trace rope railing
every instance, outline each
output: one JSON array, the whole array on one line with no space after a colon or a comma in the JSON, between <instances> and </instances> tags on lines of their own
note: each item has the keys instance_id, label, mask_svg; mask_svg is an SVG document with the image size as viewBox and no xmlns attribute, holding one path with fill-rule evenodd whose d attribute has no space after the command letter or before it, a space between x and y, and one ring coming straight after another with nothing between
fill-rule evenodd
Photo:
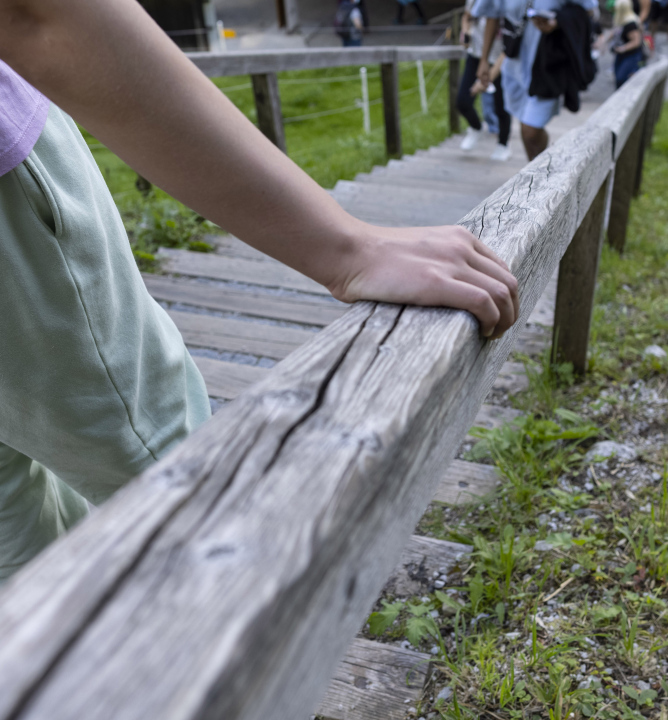
<instances>
[{"instance_id":1,"label":"rope railing","mask_svg":"<svg viewBox=\"0 0 668 720\"><path fill-rule=\"evenodd\" d=\"M586 348L598 259L609 207L627 203L637 184L643 156L661 107L668 68L665 61L639 71L587 123L565 135L460 221L506 262L519 281L520 319L499 341L482 340L475 319L463 311L361 302L275 367L265 378L228 404L166 458L160 461L6 583L0 599L0 720L143 720L148 717L175 720L292 720L312 713L349 641L358 630L434 492L523 325L558 265L559 277L555 326L558 354L577 365Z\"/></svg>"}]
</instances>

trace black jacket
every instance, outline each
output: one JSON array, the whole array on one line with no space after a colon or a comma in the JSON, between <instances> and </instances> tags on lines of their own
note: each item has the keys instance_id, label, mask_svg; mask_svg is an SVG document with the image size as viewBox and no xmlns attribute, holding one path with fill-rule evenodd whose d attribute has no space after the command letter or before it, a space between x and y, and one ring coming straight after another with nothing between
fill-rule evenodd
<instances>
[{"instance_id":1,"label":"black jacket","mask_svg":"<svg viewBox=\"0 0 668 720\"><path fill-rule=\"evenodd\" d=\"M566 108L573 112L578 112L580 105L579 92L585 90L592 81L596 73L596 65L591 56L591 21L588 13L580 4L568 3L557 12L557 29L552 32L541 36L533 67L529 95L544 98L557 98L563 95Z\"/></svg>"}]
</instances>

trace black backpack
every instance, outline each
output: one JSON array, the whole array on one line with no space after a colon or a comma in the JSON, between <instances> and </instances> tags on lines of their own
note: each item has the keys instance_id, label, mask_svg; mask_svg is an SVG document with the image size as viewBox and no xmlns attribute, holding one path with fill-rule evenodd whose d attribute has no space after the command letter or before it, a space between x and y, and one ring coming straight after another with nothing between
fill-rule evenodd
<instances>
[{"instance_id":1,"label":"black backpack","mask_svg":"<svg viewBox=\"0 0 668 720\"><path fill-rule=\"evenodd\" d=\"M349 39L352 25L350 18L355 5L354 3L349 0L343 0L339 5L335 14L334 25L337 35L343 39Z\"/></svg>"}]
</instances>

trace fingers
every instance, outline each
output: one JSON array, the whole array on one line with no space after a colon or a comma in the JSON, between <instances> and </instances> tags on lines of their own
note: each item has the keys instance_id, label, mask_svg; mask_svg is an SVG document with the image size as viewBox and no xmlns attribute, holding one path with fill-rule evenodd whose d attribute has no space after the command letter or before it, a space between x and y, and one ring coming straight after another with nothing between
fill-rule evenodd
<instances>
[{"instance_id":1,"label":"fingers","mask_svg":"<svg viewBox=\"0 0 668 720\"><path fill-rule=\"evenodd\" d=\"M479 254L474 254L469 261L470 266L475 270L488 276L494 279L507 288L510 301L513 307L514 319L519 316L519 307L518 284L516 279L507 269L505 264L495 262L496 256L492 258L481 253Z\"/></svg>"},{"instance_id":2,"label":"fingers","mask_svg":"<svg viewBox=\"0 0 668 720\"><path fill-rule=\"evenodd\" d=\"M484 314L482 319L478 314L478 307L469 308L478 318L483 326L483 336L495 338L499 337L514 324L517 317L517 310L510 289L507 284L485 273L470 268L468 273L460 279L479 289L487 295L496 309L494 326L490 327L485 324L489 317L486 309L488 305L486 301L480 305Z\"/></svg>"},{"instance_id":3,"label":"fingers","mask_svg":"<svg viewBox=\"0 0 668 720\"><path fill-rule=\"evenodd\" d=\"M443 304L458 309L468 310L478 319L481 329L481 334L485 337L490 338L494 336L501 317L500 311L489 293L482 288L465 281L450 280L448 284L448 292L444 299Z\"/></svg>"}]
</instances>

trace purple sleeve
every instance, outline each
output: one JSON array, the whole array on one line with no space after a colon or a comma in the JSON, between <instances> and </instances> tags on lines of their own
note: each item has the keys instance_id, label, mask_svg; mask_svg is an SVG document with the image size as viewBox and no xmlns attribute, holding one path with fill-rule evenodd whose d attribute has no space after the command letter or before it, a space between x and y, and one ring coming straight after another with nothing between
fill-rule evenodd
<instances>
[{"instance_id":1,"label":"purple sleeve","mask_svg":"<svg viewBox=\"0 0 668 720\"><path fill-rule=\"evenodd\" d=\"M49 100L40 93L0 60L0 176L4 175L25 160L32 150L44 127L49 109Z\"/></svg>"}]
</instances>

